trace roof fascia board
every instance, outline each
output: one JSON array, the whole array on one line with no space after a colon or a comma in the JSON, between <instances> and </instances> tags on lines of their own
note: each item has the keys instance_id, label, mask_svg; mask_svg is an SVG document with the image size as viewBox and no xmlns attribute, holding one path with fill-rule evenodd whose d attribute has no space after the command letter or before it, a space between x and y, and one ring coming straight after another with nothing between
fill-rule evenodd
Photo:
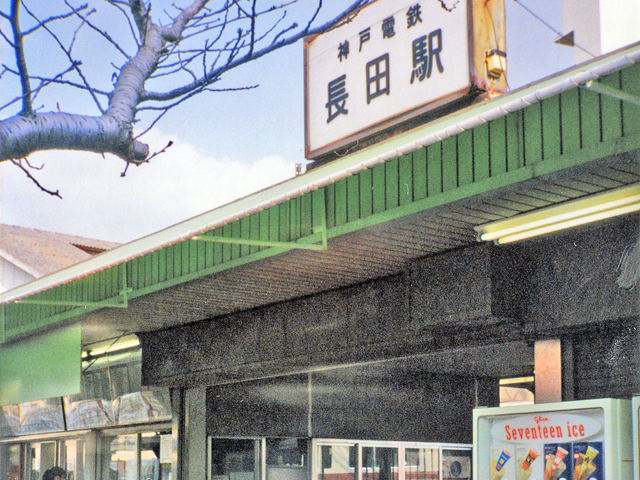
<instances>
[{"instance_id":1,"label":"roof fascia board","mask_svg":"<svg viewBox=\"0 0 640 480\"><path fill-rule=\"evenodd\" d=\"M458 134L525 107L597 79L602 76L632 65L640 60L640 41L630 46L559 73L541 81L492 99L483 104L471 106L425 125L399 135L392 139L321 166L306 173L262 190L147 236L98 255L92 258L4 293L0 295L0 305L9 303L118 265L188 239L328 185L377 165Z\"/></svg>"},{"instance_id":2,"label":"roof fascia board","mask_svg":"<svg viewBox=\"0 0 640 480\"><path fill-rule=\"evenodd\" d=\"M36 278L42 276L40 272L37 271L25 263L18 259L14 256L3 250L0 250L0 257L11 263L16 267L22 270L32 276Z\"/></svg>"}]
</instances>

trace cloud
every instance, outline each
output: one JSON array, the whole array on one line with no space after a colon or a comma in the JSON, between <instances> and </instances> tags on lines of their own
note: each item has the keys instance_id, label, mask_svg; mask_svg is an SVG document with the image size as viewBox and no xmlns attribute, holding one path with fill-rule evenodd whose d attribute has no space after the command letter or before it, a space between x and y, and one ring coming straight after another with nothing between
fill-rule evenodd
<instances>
[{"instance_id":1,"label":"cloud","mask_svg":"<svg viewBox=\"0 0 640 480\"><path fill-rule=\"evenodd\" d=\"M153 130L145 138L153 152L161 150L171 139L174 144L147 164L138 167L130 166L124 179L120 175L126 165L116 157L66 151L40 152L29 157L32 165L45 165L43 170L32 173L47 189L60 190L63 200L42 193L18 168L5 162L0 166L1 200L0 220L5 223L123 242L129 241L154 232L292 177L294 173L294 164L279 156L267 156L258 160L218 158L215 152L204 152L178 138Z\"/></svg>"}]
</instances>

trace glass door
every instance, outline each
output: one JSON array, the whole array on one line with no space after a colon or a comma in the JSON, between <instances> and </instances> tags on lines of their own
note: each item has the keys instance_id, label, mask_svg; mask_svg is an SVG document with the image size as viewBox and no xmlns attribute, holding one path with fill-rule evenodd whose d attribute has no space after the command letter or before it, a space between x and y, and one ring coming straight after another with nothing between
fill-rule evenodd
<instances>
[{"instance_id":1,"label":"glass door","mask_svg":"<svg viewBox=\"0 0 640 480\"><path fill-rule=\"evenodd\" d=\"M471 480L471 468L472 450L471 445L455 444L444 444L415 442L375 441L371 440L353 441L326 439L312 440L311 480Z\"/></svg>"},{"instance_id":2,"label":"glass door","mask_svg":"<svg viewBox=\"0 0 640 480\"><path fill-rule=\"evenodd\" d=\"M67 474L67 480L94 480L95 474L93 470L93 465L86 466L86 460L88 456L85 439L80 438L73 439L9 443L0 443L0 480L40 480L47 470L55 466L63 468Z\"/></svg>"}]
</instances>

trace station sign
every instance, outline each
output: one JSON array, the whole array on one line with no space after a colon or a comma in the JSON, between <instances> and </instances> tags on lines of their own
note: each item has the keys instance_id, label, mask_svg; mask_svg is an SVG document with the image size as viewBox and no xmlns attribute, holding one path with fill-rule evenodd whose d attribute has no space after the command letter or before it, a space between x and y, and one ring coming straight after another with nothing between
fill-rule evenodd
<instances>
[{"instance_id":1,"label":"station sign","mask_svg":"<svg viewBox=\"0 0 640 480\"><path fill-rule=\"evenodd\" d=\"M504 0L378 0L359 11L342 24L328 32L305 39L305 151L307 158L312 159L341 148L356 145L361 140L467 95L472 91L501 91L505 88L504 71ZM486 29L491 26L491 35Z\"/></svg>"}]
</instances>

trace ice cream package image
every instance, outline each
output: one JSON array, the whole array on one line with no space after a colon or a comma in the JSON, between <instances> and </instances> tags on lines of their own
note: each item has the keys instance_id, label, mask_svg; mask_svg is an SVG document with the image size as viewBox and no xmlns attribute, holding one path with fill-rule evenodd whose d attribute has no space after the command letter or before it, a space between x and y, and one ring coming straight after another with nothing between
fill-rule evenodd
<instances>
[{"instance_id":1,"label":"ice cream package image","mask_svg":"<svg viewBox=\"0 0 640 480\"><path fill-rule=\"evenodd\" d=\"M574 463L572 480L598 480L603 479L603 474L604 468L603 461L604 457L603 452L603 442L582 442L573 444L573 459Z\"/></svg>"},{"instance_id":2,"label":"ice cream package image","mask_svg":"<svg viewBox=\"0 0 640 480\"><path fill-rule=\"evenodd\" d=\"M544 480L571 480L572 464L572 458L570 454L571 450L571 444L568 443L564 444L545 444L544 449Z\"/></svg>"},{"instance_id":3,"label":"ice cream package image","mask_svg":"<svg viewBox=\"0 0 640 480\"><path fill-rule=\"evenodd\" d=\"M516 465L517 471L516 480L528 480L537 466L542 460L537 460L539 456L538 450L525 445L516 447ZM532 480L535 480L535 474Z\"/></svg>"},{"instance_id":4,"label":"ice cream package image","mask_svg":"<svg viewBox=\"0 0 640 480\"><path fill-rule=\"evenodd\" d=\"M492 447L490 450L490 463L491 467L490 480L514 480L514 468L515 462L512 458L512 453L510 450L499 447Z\"/></svg>"}]
</instances>

